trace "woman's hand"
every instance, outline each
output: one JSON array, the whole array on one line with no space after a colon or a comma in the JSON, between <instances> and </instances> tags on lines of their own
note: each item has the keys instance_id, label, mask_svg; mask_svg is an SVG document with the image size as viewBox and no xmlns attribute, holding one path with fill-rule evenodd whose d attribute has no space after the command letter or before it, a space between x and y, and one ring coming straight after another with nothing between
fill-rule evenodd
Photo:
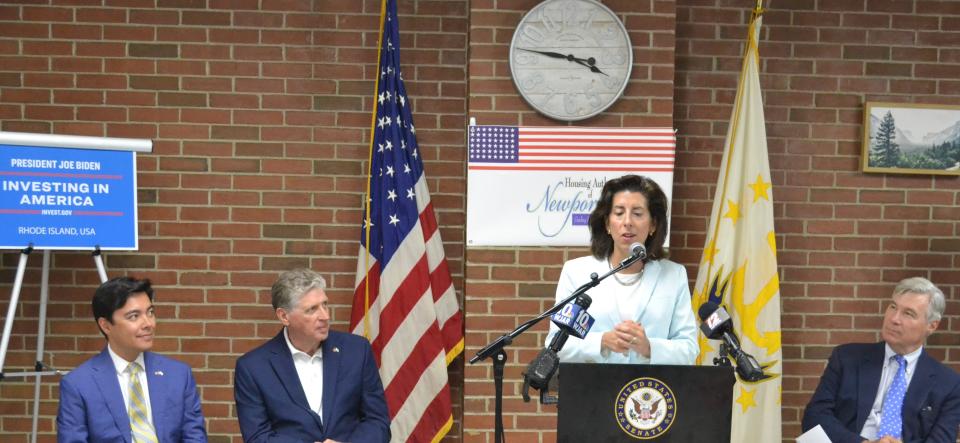
<instances>
[{"instance_id":1,"label":"woman's hand","mask_svg":"<svg viewBox=\"0 0 960 443\"><path fill-rule=\"evenodd\" d=\"M601 345L605 348L617 353L626 354L630 349L647 358L650 358L650 344L642 325L631 320L626 320L616 325L612 331L605 332L602 336L601 341Z\"/></svg>"}]
</instances>

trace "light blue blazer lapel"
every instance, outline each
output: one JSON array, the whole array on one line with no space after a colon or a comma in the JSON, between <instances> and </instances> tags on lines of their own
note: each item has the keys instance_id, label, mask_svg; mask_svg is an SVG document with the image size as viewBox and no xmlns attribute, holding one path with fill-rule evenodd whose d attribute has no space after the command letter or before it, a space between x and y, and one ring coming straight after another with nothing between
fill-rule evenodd
<instances>
[{"instance_id":1,"label":"light blue blazer lapel","mask_svg":"<svg viewBox=\"0 0 960 443\"><path fill-rule=\"evenodd\" d=\"M166 430L166 425L165 414L171 393L164 368L151 352L144 352L144 359L145 366L144 370L146 374L151 407L151 417L157 437L162 443Z\"/></svg>"},{"instance_id":2,"label":"light blue blazer lapel","mask_svg":"<svg viewBox=\"0 0 960 443\"><path fill-rule=\"evenodd\" d=\"M128 443L131 441L131 431L129 419L115 367L106 347L102 352L93 358L92 365L94 372L93 377L97 387L107 406L108 411L113 418L124 439ZM97 411L91 411L93 414Z\"/></svg>"},{"instance_id":3,"label":"light blue blazer lapel","mask_svg":"<svg viewBox=\"0 0 960 443\"><path fill-rule=\"evenodd\" d=\"M634 296L630 298L622 308L627 312L633 313L634 317L633 320L640 323L656 287L662 267L659 262L651 260L645 264L644 273L640 282L640 286ZM618 319L615 324L619 323L620 319Z\"/></svg>"},{"instance_id":4,"label":"light blue blazer lapel","mask_svg":"<svg viewBox=\"0 0 960 443\"><path fill-rule=\"evenodd\" d=\"M330 424L333 416L334 409L337 405L335 400L337 393L337 380L339 380L339 370L342 359L341 354L344 351L340 349L338 342L332 334L321 344L323 363L323 396L322 394L323 415L322 419L324 424Z\"/></svg>"}]
</instances>

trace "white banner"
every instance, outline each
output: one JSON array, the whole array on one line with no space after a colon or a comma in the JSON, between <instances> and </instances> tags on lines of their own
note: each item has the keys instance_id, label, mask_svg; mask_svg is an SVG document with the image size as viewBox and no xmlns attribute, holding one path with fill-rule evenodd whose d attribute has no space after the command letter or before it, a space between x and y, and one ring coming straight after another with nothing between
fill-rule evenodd
<instances>
[{"instance_id":1,"label":"white banner","mask_svg":"<svg viewBox=\"0 0 960 443\"><path fill-rule=\"evenodd\" d=\"M611 128L470 126L468 139L467 246L583 246L589 244L588 218L607 179L629 174L647 175L659 184L670 202L672 194L675 142L674 130L669 128Z\"/></svg>"}]
</instances>

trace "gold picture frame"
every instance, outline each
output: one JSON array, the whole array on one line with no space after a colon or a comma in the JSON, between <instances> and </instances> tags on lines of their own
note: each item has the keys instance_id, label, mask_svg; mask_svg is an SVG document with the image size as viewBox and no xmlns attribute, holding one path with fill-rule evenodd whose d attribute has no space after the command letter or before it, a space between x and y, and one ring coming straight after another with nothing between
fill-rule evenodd
<instances>
[{"instance_id":1,"label":"gold picture frame","mask_svg":"<svg viewBox=\"0 0 960 443\"><path fill-rule=\"evenodd\" d=\"M960 175L960 106L936 104L924 104L877 102L865 102L862 156L862 171L870 173Z\"/></svg>"}]
</instances>

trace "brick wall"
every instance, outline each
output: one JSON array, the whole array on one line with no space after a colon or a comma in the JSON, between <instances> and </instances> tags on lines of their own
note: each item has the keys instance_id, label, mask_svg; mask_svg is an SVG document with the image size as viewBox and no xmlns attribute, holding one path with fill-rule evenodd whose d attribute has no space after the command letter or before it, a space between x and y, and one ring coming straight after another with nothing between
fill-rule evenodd
<instances>
[{"instance_id":1,"label":"brick wall","mask_svg":"<svg viewBox=\"0 0 960 443\"><path fill-rule=\"evenodd\" d=\"M240 441L233 403L232 374L235 358L280 330L269 304L269 286L281 270L307 265L328 277L335 329L346 330L352 296L376 67L379 0L296 0L284 1L226 0L54 1L3 2L0 6L0 129L10 131L153 139L155 152L138 158L140 251L133 253L105 253L109 276L128 274L151 278L158 289L159 338L155 349L192 364L199 384L211 442ZM429 185L456 288L463 289L464 209L463 141L466 103L467 1L407 1L400 5L402 60ZM46 362L58 368L72 368L101 349L104 343L90 317L89 301L98 279L89 253L53 253ZM33 367L37 330L40 253L31 256L5 372L16 372ZM31 420L33 384L9 379L0 382L0 441L26 442ZM55 441L54 424L57 407L57 377L47 377L41 387L40 441ZM18 255L6 252L2 258L0 310L6 311ZM450 441L458 441L463 359L453 365L456 425Z\"/></svg>"},{"instance_id":2,"label":"brick wall","mask_svg":"<svg viewBox=\"0 0 960 443\"><path fill-rule=\"evenodd\" d=\"M161 350L194 365L213 441L238 441L231 382L234 358L276 332L265 290L280 270L307 264L331 277L336 327L344 330L349 308L373 82L378 1L154 1L0 5L0 129L11 131L147 138L155 140L155 153L140 158L140 252L106 254L109 275L132 274L151 277L159 287ZM921 274L938 282L948 295L948 314L929 349L959 368L957 313L960 309L960 181L955 177L877 175L858 172L863 101L957 103L960 85L960 3L948 1L847 1L769 0L760 47L782 285L785 373L783 391L784 437L797 435L800 415L833 344L856 340L876 340L882 303L898 278ZM586 254L585 248L464 248L464 128L467 115L484 124L556 124L532 112L514 92L505 55L515 25L537 0L418 1L401 2L403 62L427 172L456 286L466 294L467 358L485 343L549 306L562 261ZM751 0L605 0L631 30L636 65L624 99L601 116L581 123L594 126L654 126L672 124L680 130L671 244L673 257L695 277L734 92ZM97 278L87 253L55 253L46 362L69 368L95 353L103 343L89 319L88 300ZM505 404L508 441L554 441L555 408L521 403L519 373L542 344L545 325L528 332L509 348ZM463 441L493 442L493 383L489 361L458 370L463 359L454 364L455 404L463 393ZM39 258L32 256L6 370L32 367L37 313ZM0 437L5 441L27 441L33 384L5 380L0 383ZM57 392L54 379L42 384L42 441L52 441ZM17 255L6 253L0 281L12 282ZM8 297L0 295L0 312L5 312Z\"/></svg>"},{"instance_id":3,"label":"brick wall","mask_svg":"<svg viewBox=\"0 0 960 443\"><path fill-rule=\"evenodd\" d=\"M764 94L781 276L784 371L783 392L783 435L788 442L799 433L799 419L834 344L877 340L883 304L898 279L919 274L937 282L948 296L948 314L927 349L959 369L957 314L960 309L960 177L864 174L859 171L864 101L884 101L957 104L960 93L960 1L847 1L769 0L760 46ZM603 1L624 18L636 48L634 78L627 91L627 104L660 99L643 73L668 69L637 55L650 49L674 51L673 108L637 107L624 112L623 104L582 125L613 126L654 125L662 114L672 115L679 139L672 212L672 258L685 265L692 280L696 275L735 91L752 0L681 0L647 2ZM472 356L479 347L552 304L554 285L564 260L588 253L581 248L472 248L467 251L467 357ZM512 28L525 10L537 2L471 2L470 112L485 124L553 124L509 102L516 101L505 60ZM505 388L505 423L508 441L545 442L555 441L555 408L522 403L520 373L542 345L545 325L528 332L509 348ZM491 364L466 366L464 440L478 442L493 442L493 388Z\"/></svg>"}]
</instances>

